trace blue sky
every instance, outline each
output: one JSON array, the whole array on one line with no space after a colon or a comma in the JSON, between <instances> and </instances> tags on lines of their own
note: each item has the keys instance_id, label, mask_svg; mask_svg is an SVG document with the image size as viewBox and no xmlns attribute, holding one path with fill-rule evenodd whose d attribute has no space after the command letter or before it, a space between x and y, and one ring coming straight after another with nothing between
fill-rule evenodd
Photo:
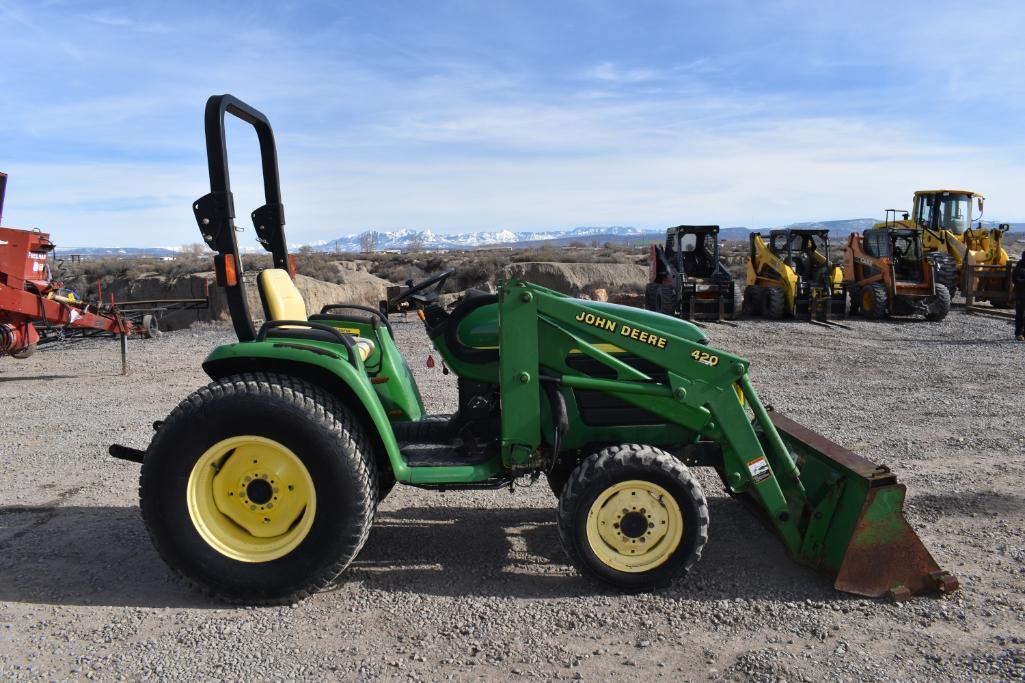
<instances>
[{"instance_id":1,"label":"blue sky","mask_svg":"<svg viewBox=\"0 0 1025 683\"><path fill-rule=\"evenodd\" d=\"M157 246L199 242L189 203L207 191L201 115L207 96L228 91L267 113L277 133L289 242L307 242L370 229L517 230L616 224L658 228L686 222L765 227L801 220L881 216L884 208L908 206L914 188L964 186L987 194L987 217L1025 221L1025 138L1025 2L666 2L531 1L154 3L30 2L0 0L0 169L11 174L3 223L44 229L65 246ZM242 217L261 203L252 132L240 124L229 131L236 205Z\"/></svg>"}]
</instances>

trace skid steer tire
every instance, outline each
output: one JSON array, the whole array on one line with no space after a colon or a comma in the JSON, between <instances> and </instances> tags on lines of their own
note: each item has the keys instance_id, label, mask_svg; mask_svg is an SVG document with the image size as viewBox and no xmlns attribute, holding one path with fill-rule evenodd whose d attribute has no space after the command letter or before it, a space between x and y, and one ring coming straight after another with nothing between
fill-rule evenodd
<instances>
[{"instance_id":1,"label":"skid steer tire","mask_svg":"<svg viewBox=\"0 0 1025 683\"><path fill-rule=\"evenodd\" d=\"M140 477L140 505L145 525L161 557L183 578L211 596L227 602L256 605L290 604L318 591L336 579L362 548L370 531L376 503L378 482L373 454L360 422L343 403L317 386L287 375L255 372L229 376L196 391L175 408L157 432L145 456Z\"/></svg>"},{"instance_id":2,"label":"skid steer tire","mask_svg":"<svg viewBox=\"0 0 1025 683\"><path fill-rule=\"evenodd\" d=\"M37 344L30 344L10 354L14 359L26 359L34 355L37 348Z\"/></svg>"},{"instance_id":3,"label":"skid steer tire","mask_svg":"<svg viewBox=\"0 0 1025 683\"><path fill-rule=\"evenodd\" d=\"M948 314L951 308L951 294L943 284L936 283L936 296L928 303L928 312L925 316L927 320L935 322L942 321Z\"/></svg>"},{"instance_id":4,"label":"skid steer tire","mask_svg":"<svg viewBox=\"0 0 1025 683\"><path fill-rule=\"evenodd\" d=\"M848 297L849 301L848 308L848 315L856 315L860 313L860 289L855 285L850 285L848 288Z\"/></svg>"},{"instance_id":5,"label":"skid steer tire","mask_svg":"<svg viewBox=\"0 0 1025 683\"><path fill-rule=\"evenodd\" d=\"M744 290L742 309L746 315L760 315L762 311L763 289L761 286L753 285L748 285Z\"/></svg>"},{"instance_id":6,"label":"skid steer tire","mask_svg":"<svg viewBox=\"0 0 1025 683\"><path fill-rule=\"evenodd\" d=\"M661 313L675 318L679 303L674 285L660 285L656 297L656 310Z\"/></svg>"},{"instance_id":7,"label":"skid steer tire","mask_svg":"<svg viewBox=\"0 0 1025 683\"><path fill-rule=\"evenodd\" d=\"M865 316L872 319L880 319L885 318L888 314L889 309L887 292L883 284L876 282L861 289L859 306Z\"/></svg>"},{"instance_id":8,"label":"skid steer tire","mask_svg":"<svg viewBox=\"0 0 1025 683\"><path fill-rule=\"evenodd\" d=\"M956 263L954 259L950 254L941 252L930 252L926 254L926 258L933 264L936 283L946 286L951 297L957 292L959 280L959 276Z\"/></svg>"},{"instance_id":9,"label":"skid steer tire","mask_svg":"<svg viewBox=\"0 0 1025 683\"><path fill-rule=\"evenodd\" d=\"M699 559L708 535L708 509L701 487L685 465L668 453L650 446L630 444L606 448L586 458L577 468L566 483L559 501L558 526L563 546L576 568L584 574L621 589L632 591L650 590L664 586L687 573Z\"/></svg>"},{"instance_id":10,"label":"skid steer tire","mask_svg":"<svg viewBox=\"0 0 1025 683\"><path fill-rule=\"evenodd\" d=\"M786 299L785 294L781 288L777 287L766 287L764 293L762 310L765 317L776 320L782 319L786 311Z\"/></svg>"},{"instance_id":11,"label":"skid steer tire","mask_svg":"<svg viewBox=\"0 0 1025 683\"><path fill-rule=\"evenodd\" d=\"M645 289L645 310L658 311L657 303L658 301L658 293L660 286L658 283L648 283Z\"/></svg>"}]
</instances>

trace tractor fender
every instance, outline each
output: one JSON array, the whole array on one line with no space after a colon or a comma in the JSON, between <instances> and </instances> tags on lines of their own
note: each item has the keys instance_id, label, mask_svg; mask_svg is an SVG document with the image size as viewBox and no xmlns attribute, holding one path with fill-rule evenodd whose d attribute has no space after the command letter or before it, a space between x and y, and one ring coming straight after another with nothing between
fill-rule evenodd
<instances>
[{"instance_id":1,"label":"tractor fender","mask_svg":"<svg viewBox=\"0 0 1025 683\"><path fill-rule=\"evenodd\" d=\"M214 380L243 372L262 371L294 376L318 385L341 400L360 418L373 445L378 467L391 469L397 481L406 482L410 477L410 471L401 456L390 421L367 375L342 358L328 353L312 352L287 343L287 339L262 342L245 342L218 347L203 361L202 368ZM315 347L305 342L300 346Z\"/></svg>"}]
</instances>

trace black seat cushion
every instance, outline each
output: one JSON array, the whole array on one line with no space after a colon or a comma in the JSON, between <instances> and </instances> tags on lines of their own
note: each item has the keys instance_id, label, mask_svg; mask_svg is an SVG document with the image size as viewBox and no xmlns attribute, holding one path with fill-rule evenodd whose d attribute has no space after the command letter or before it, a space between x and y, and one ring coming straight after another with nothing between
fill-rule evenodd
<instances>
[{"instance_id":1,"label":"black seat cushion","mask_svg":"<svg viewBox=\"0 0 1025 683\"><path fill-rule=\"evenodd\" d=\"M371 325L373 321L370 316L350 313L347 314L341 313L318 314L309 315L308 320L313 321L351 322L360 324Z\"/></svg>"},{"instance_id":2,"label":"black seat cushion","mask_svg":"<svg viewBox=\"0 0 1025 683\"><path fill-rule=\"evenodd\" d=\"M300 340L326 342L338 344L343 343L336 334L321 329L305 328L285 328L273 328L267 331L267 338L282 338Z\"/></svg>"}]
</instances>

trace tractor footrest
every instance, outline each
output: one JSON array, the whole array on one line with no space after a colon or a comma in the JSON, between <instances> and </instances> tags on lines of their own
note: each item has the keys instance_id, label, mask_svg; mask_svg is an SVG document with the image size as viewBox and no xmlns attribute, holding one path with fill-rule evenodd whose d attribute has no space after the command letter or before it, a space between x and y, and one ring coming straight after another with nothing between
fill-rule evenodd
<instances>
[{"instance_id":1,"label":"tractor footrest","mask_svg":"<svg viewBox=\"0 0 1025 683\"><path fill-rule=\"evenodd\" d=\"M392 428L396 439L400 444L409 443L419 444L428 443L434 444L451 442L451 423L452 415L441 414L425 416L420 421L400 422L392 423Z\"/></svg>"},{"instance_id":2,"label":"tractor footrest","mask_svg":"<svg viewBox=\"0 0 1025 683\"><path fill-rule=\"evenodd\" d=\"M414 444L402 445L401 454L410 467L442 467L469 466L481 464L491 459L494 454L486 453L469 453L458 446L451 444Z\"/></svg>"}]
</instances>

